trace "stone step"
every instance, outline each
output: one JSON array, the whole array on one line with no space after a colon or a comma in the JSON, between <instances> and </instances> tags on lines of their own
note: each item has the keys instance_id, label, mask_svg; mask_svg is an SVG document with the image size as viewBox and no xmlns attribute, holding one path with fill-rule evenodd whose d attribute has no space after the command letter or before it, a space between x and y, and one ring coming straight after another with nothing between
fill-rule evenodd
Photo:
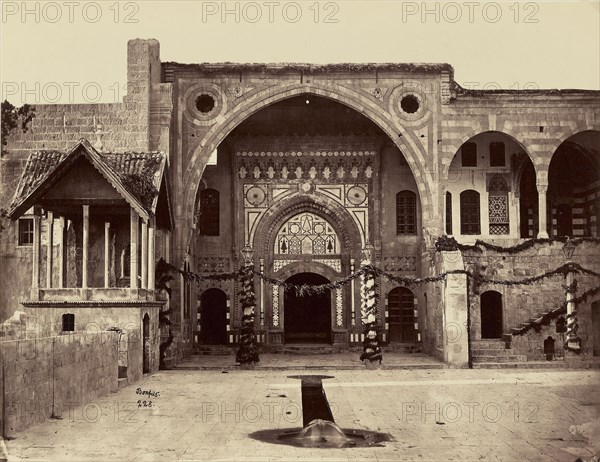
<instances>
[{"instance_id":1,"label":"stone step","mask_svg":"<svg viewBox=\"0 0 600 462\"><path fill-rule=\"evenodd\" d=\"M490 339L488 340L482 340L472 341L471 344L474 349L505 349L506 343L503 339Z\"/></svg>"},{"instance_id":2,"label":"stone step","mask_svg":"<svg viewBox=\"0 0 600 462\"><path fill-rule=\"evenodd\" d=\"M385 353L387 351L391 352L404 353L408 354L421 352L421 346L413 343L407 343L391 342L386 345L382 345L382 349Z\"/></svg>"},{"instance_id":3,"label":"stone step","mask_svg":"<svg viewBox=\"0 0 600 462\"><path fill-rule=\"evenodd\" d=\"M515 354L514 350L510 349L479 349L477 348L472 350L472 354L475 356L510 356Z\"/></svg>"},{"instance_id":4,"label":"stone step","mask_svg":"<svg viewBox=\"0 0 600 462\"><path fill-rule=\"evenodd\" d=\"M473 362L481 363L496 362L506 363L507 362L527 362L527 355L518 355L496 356L487 356L481 355L483 356L473 356Z\"/></svg>"},{"instance_id":5,"label":"stone step","mask_svg":"<svg viewBox=\"0 0 600 462\"><path fill-rule=\"evenodd\" d=\"M563 368L567 367L563 361L527 361L523 362L473 362L473 369L506 369L510 368L527 369L534 369Z\"/></svg>"},{"instance_id":6,"label":"stone step","mask_svg":"<svg viewBox=\"0 0 600 462\"><path fill-rule=\"evenodd\" d=\"M277 353L289 354L302 355L313 355L332 354L336 352L332 346L328 345L284 345L281 347L276 349Z\"/></svg>"},{"instance_id":7,"label":"stone step","mask_svg":"<svg viewBox=\"0 0 600 462\"><path fill-rule=\"evenodd\" d=\"M235 346L219 345L202 345L200 346L196 346L194 350L194 355L230 355L235 354L236 348Z\"/></svg>"}]
</instances>

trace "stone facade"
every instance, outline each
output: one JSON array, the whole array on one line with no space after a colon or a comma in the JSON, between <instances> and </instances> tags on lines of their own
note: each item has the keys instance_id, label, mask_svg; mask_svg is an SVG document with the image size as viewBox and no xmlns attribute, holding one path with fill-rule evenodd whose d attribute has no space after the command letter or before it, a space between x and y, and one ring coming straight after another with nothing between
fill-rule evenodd
<instances>
[{"instance_id":1,"label":"stone facade","mask_svg":"<svg viewBox=\"0 0 600 462\"><path fill-rule=\"evenodd\" d=\"M544 246L516 255L498 252L441 255L434 250L435 237L449 234L464 244L480 239L507 247L533 237L598 236L598 142L600 135L599 92L586 90L478 91L462 89L454 80L450 64L419 65L407 64L351 65L266 64L262 65L161 63L158 41L133 39L128 46L128 93L123 103L108 105L35 106L36 117L29 133L12 133L2 163L2 202L9 201L26 156L37 149L65 149L84 135L99 151L158 150L168 153L175 231L165 239L163 255L175 265L204 274L235 271L242 263L240 251L246 244L254 248L254 264L268 275L283 280L300 273L315 273L333 282L360 267L366 244L374 245L373 264L395 275L434 276L452 269L486 268L487 274L509 279L553 269L565 263L558 246ZM480 294L496 287L482 287L467 292L466 277L454 275L445 281L407 288L409 292L382 277L379 283L379 323L383 340L406 339L460 368L469 362L470 343L481 339ZM172 300L175 341L170 352L176 360L202 342L202 294L211 289L219 289L225 344L236 344L240 321L237 284L230 281L189 286L181 280L174 282ZM535 305L551 306L564 298L563 283L555 278L544 284L501 291L503 333L535 316ZM330 342L346 348L362 341L359 282L330 295ZM285 294L257 281L258 309L258 341L267 347L285 343ZM26 279L29 256L26 249L16 248L14 223L2 233L3 284ZM282 230L304 214L331 227L330 233L304 232L313 243L326 238L340 247L303 248L297 233ZM20 283L2 299L3 320L17 308L16 301L27 295ZM574 260L594 270L594 244L579 246ZM589 303L581 306L584 337L592 330ZM590 177L564 166L582 164ZM586 354L592 355L592 341L583 339ZM216 213L203 211L217 197ZM598 282L592 278L582 278L588 289ZM570 188L561 176L579 183ZM290 239L282 252L279 239ZM398 321L406 331L393 331ZM578 162L560 160L577 156Z\"/></svg>"}]
</instances>

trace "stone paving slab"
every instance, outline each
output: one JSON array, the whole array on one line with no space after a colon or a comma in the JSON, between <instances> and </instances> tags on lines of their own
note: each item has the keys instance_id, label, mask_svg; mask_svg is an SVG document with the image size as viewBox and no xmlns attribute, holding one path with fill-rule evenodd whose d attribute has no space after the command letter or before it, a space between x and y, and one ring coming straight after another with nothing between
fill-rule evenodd
<instances>
[{"instance_id":1,"label":"stone paving slab","mask_svg":"<svg viewBox=\"0 0 600 462\"><path fill-rule=\"evenodd\" d=\"M6 442L9 460L80 461L103 460L130 461L201 460L222 461L288 461L303 460L348 461L361 460L384 461L408 460L561 461L589 460L600 448L600 397L598 393L600 374L598 370L440 370L330 370L333 378L322 381L336 421L341 427L386 432L394 439L380 447L341 449L300 448L267 443L249 437L252 432L271 429L283 431L300 427L302 423L300 380L288 376L308 373L260 370L218 371L182 370L162 371L146 376L139 382L86 405L69 407L62 420L49 420L36 425ZM154 396L140 394L141 390L151 392Z\"/></svg>"}]
</instances>

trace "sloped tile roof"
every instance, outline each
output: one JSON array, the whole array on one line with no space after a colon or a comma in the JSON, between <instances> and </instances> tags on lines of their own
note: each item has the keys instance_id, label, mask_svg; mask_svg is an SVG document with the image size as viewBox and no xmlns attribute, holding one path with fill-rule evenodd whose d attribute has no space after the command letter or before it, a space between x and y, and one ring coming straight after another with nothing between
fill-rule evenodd
<instances>
[{"instance_id":1,"label":"sloped tile roof","mask_svg":"<svg viewBox=\"0 0 600 462\"><path fill-rule=\"evenodd\" d=\"M67 156L67 154L59 151L39 151L30 154L20 180L12 203L11 208L15 206L25 198L39 186L56 168Z\"/></svg>"},{"instance_id":2,"label":"sloped tile roof","mask_svg":"<svg viewBox=\"0 0 600 462\"><path fill-rule=\"evenodd\" d=\"M157 190L160 186L160 177L165 158L165 154L158 152L150 152L146 153L134 152L127 152L123 153L101 153L100 155L106 164L114 171L121 176L126 175L136 175L147 174L153 176L153 184Z\"/></svg>"},{"instance_id":3,"label":"sloped tile roof","mask_svg":"<svg viewBox=\"0 0 600 462\"><path fill-rule=\"evenodd\" d=\"M118 190L128 202L134 202L133 206L137 205L147 211L154 212L156 207L159 192L166 164L166 154L159 152L148 152L102 153L93 148L86 139L82 139L67 153L56 151L40 151L30 154L23 172L11 206L11 214L51 176L58 169L78 157L78 153L87 153L88 158L96 168L114 188ZM145 179L151 179L152 185L144 185ZM145 196L139 190L142 183ZM152 197L147 197L150 190Z\"/></svg>"}]
</instances>

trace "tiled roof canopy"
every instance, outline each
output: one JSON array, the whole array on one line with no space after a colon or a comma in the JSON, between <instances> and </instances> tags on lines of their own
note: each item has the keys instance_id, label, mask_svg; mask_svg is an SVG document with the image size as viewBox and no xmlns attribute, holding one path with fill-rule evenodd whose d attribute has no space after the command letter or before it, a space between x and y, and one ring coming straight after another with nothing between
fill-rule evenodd
<instances>
[{"instance_id":1,"label":"tiled roof canopy","mask_svg":"<svg viewBox=\"0 0 600 462\"><path fill-rule=\"evenodd\" d=\"M116 153L101 153L92 147L87 140L82 139L67 153L56 151L39 151L31 154L28 159L13 200L9 214L13 219L23 214L30 206L29 202L36 196L41 195L80 157L85 156L100 173L138 213L147 217L155 213L159 194L163 183L163 179L166 166L166 154L159 152L140 153L136 152Z\"/></svg>"}]
</instances>

